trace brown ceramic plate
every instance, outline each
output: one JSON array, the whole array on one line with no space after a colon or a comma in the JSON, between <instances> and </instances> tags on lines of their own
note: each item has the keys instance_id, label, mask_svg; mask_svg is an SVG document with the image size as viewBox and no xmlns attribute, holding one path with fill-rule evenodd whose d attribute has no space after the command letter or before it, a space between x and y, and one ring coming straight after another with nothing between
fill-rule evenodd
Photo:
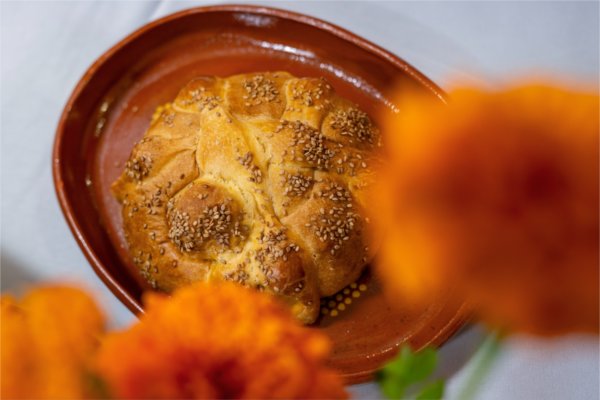
<instances>
[{"instance_id":1,"label":"brown ceramic plate","mask_svg":"<svg viewBox=\"0 0 600 400\"><path fill-rule=\"evenodd\" d=\"M285 70L299 76L325 76L341 95L352 100L377 120L383 110L393 108L386 91L392 86L416 89L441 99L444 95L438 87L408 64L394 55L345 30L312 17L264 7L228 5L191 9L168 16L143 27L127 37L100 57L88 70L75 88L64 110L58 126L53 155L53 174L58 198L73 234L97 274L121 301L135 313L142 313L141 294L146 288L133 270L123 237L120 207L110 194L110 186L120 173L134 143L142 137L157 106L172 100L180 88L192 78L202 75L228 75L247 72ZM401 343L407 342L418 348L429 344L440 345L462 325L466 316L465 307L449 300L449 296L432 293L430 304L421 311L393 313L385 303L376 280L367 273L361 278L369 288L336 317L322 317L315 325L333 338L334 348L331 365L341 371L349 384L367 380L380 365L393 356Z\"/></svg>"}]
</instances>

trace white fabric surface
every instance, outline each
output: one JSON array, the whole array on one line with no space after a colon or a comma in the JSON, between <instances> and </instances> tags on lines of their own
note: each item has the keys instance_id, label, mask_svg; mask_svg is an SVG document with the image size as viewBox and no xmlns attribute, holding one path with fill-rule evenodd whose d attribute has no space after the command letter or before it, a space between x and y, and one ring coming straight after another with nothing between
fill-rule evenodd
<instances>
[{"instance_id":1,"label":"white fabric surface","mask_svg":"<svg viewBox=\"0 0 600 400\"><path fill-rule=\"evenodd\" d=\"M46 2L3 2L1 6L1 210L2 290L18 292L28 284L50 281L68 281L83 285L92 291L116 327L128 325L134 318L99 281L78 248L62 216L52 186L50 157L56 124L66 99L85 70L98 56L122 37L145 23L180 9L209 3L201 2L110 2L106 1ZM424 2L289 2L262 3L314 15L342 26L403 57L443 87L448 88L456 79L501 84L513 76L568 75L571 80L598 83L599 61L599 10L597 2ZM476 397L483 399L592 399L599 397L599 352L596 338L568 337L554 340L512 338ZM468 371L468 357L481 339L482 331L476 327L460 335L443 348L440 374L449 377L448 398L454 398ZM351 387L355 397L374 398L379 396L373 383Z\"/></svg>"}]
</instances>

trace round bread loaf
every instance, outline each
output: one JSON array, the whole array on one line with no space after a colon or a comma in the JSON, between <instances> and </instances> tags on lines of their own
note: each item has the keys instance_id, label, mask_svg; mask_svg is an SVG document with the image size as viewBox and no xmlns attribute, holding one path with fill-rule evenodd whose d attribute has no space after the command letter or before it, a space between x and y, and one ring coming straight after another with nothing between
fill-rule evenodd
<instances>
[{"instance_id":1,"label":"round bread loaf","mask_svg":"<svg viewBox=\"0 0 600 400\"><path fill-rule=\"evenodd\" d=\"M236 75L228 78L204 77L193 80L181 90L173 103L159 108L142 140L136 144L121 176L113 185L113 192L122 205L124 231L133 260L152 287L167 291L200 280L228 280L276 294L291 304L293 313L304 323L312 323L318 315L320 297L331 295L356 279L374 254L367 244L370 237L368 219L364 217L366 188L374 179L373 169L379 158L380 134L367 115L350 102L339 97L324 79L297 78L285 72Z\"/></svg>"}]
</instances>

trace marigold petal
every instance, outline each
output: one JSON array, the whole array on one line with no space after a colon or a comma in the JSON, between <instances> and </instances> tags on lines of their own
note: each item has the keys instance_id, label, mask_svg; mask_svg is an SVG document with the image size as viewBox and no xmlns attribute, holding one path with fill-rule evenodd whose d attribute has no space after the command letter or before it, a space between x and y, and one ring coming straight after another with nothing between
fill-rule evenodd
<instances>
[{"instance_id":1,"label":"marigold petal","mask_svg":"<svg viewBox=\"0 0 600 400\"><path fill-rule=\"evenodd\" d=\"M582 93L541 85L529 85L495 93L471 89L452 92L448 105L414 96L400 108L401 113L387 121L386 128L390 164L375 195L383 199L374 220L391 233L382 251L378 268L390 294L424 301L447 286L459 286L465 296L477 302L480 315L491 323L512 330L548 335L577 331L598 333L598 204L599 98L597 94Z\"/></svg>"},{"instance_id":2,"label":"marigold petal","mask_svg":"<svg viewBox=\"0 0 600 400\"><path fill-rule=\"evenodd\" d=\"M87 365L98 343L98 336L102 333L104 326L104 318L94 303L87 294L75 288L54 286L34 288L19 302L7 296L2 296L1 334L2 350L1 361L2 379L1 384L2 398L83 398L97 395L88 384Z\"/></svg>"},{"instance_id":3,"label":"marigold petal","mask_svg":"<svg viewBox=\"0 0 600 400\"><path fill-rule=\"evenodd\" d=\"M288 310L270 296L252 291L231 283L215 284L200 283L179 289L170 299L165 301L161 295L150 294L146 296L146 312L137 324L125 331L107 336L97 358L97 370L117 396L131 398L281 398L346 397L341 380L324 366L330 345L324 335L298 324ZM327 381L328 387L315 388L315 382Z\"/></svg>"}]
</instances>

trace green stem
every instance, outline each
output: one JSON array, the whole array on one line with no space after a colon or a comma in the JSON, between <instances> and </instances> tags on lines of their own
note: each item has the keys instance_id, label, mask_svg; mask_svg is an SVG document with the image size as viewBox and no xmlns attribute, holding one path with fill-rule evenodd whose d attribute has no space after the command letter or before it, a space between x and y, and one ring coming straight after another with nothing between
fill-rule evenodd
<instances>
[{"instance_id":1,"label":"green stem","mask_svg":"<svg viewBox=\"0 0 600 400\"><path fill-rule=\"evenodd\" d=\"M475 355L471 364L471 368L470 375L468 376L459 393L458 399L463 400L470 400L474 399L475 394L480 387L483 381L488 374L491 368L500 352L501 346L501 341L497 332L493 332L488 335Z\"/></svg>"}]
</instances>

